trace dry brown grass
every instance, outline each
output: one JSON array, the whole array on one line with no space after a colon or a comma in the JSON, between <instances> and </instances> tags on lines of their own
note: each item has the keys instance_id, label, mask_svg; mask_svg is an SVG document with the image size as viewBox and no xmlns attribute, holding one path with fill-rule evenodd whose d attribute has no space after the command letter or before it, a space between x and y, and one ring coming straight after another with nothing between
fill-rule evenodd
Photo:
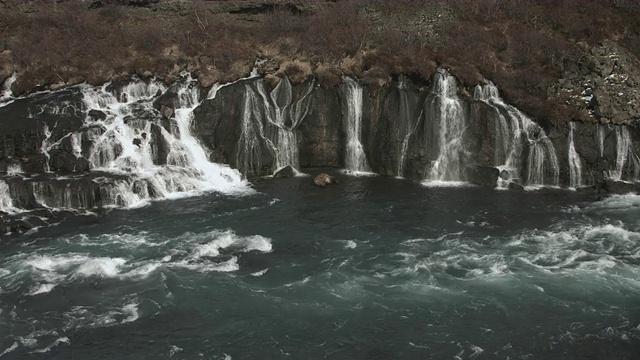
<instances>
[{"instance_id":1,"label":"dry brown grass","mask_svg":"<svg viewBox=\"0 0 640 360\"><path fill-rule=\"evenodd\" d=\"M13 86L17 93L29 91L39 86L58 86L86 81L96 84L148 71L168 80L174 79L183 70L193 71L206 86L218 81L228 81L247 75L256 57L267 57L277 64L264 74L288 75L294 83L300 83L315 75L323 86L337 86L342 75L358 76L362 82L373 87L385 86L395 75L404 74L428 82L437 66L446 67L467 87L489 78L498 84L508 100L542 121L552 122L581 116L565 109L560 99L550 99L546 90L561 77L566 64L584 55L575 42L584 41L592 45L605 38L615 40L636 56L640 56L640 7L633 0L575 0L541 1L458 0L454 2L439 0L320 1L294 3L306 7L304 12L293 11L288 1L273 1L275 5L258 14L229 14L229 9L253 2L197 1L160 1L173 6L173 10L159 6L154 9L119 6L120 0L104 1L105 7L89 10L88 3L75 0L59 3L53 0L28 1L6 0L0 6L0 79L17 70L20 80ZM435 20L430 34L406 20L419 18L416 14L437 14L447 15Z\"/></svg>"}]
</instances>

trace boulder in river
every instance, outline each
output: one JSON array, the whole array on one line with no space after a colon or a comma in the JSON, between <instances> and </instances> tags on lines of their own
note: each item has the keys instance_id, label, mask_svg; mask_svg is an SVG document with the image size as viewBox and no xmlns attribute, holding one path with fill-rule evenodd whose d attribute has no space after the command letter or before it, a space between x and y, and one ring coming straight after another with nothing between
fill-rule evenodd
<instances>
[{"instance_id":1,"label":"boulder in river","mask_svg":"<svg viewBox=\"0 0 640 360\"><path fill-rule=\"evenodd\" d=\"M314 180L314 184L319 187L324 187L328 184L337 184L337 180L333 177L325 173L321 173L315 177Z\"/></svg>"},{"instance_id":2,"label":"boulder in river","mask_svg":"<svg viewBox=\"0 0 640 360\"><path fill-rule=\"evenodd\" d=\"M623 181L610 179L605 180L605 186L608 193L615 194L622 194L635 193L636 189L635 184L630 182Z\"/></svg>"},{"instance_id":3,"label":"boulder in river","mask_svg":"<svg viewBox=\"0 0 640 360\"><path fill-rule=\"evenodd\" d=\"M276 172L273 177L276 178L286 178L293 177L295 176L295 172L294 168L290 165L287 165Z\"/></svg>"}]
</instances>

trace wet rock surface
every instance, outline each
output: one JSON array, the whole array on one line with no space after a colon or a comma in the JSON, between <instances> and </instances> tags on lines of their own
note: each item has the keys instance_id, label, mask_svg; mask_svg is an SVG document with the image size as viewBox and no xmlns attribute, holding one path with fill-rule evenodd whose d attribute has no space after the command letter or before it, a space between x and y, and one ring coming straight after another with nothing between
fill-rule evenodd
<instances>
[{"instance_id":1,"label":"wet rock surface","mask_svg":"<svg viewBox=\"0 0 640 360\"><path fill-rule=\"evenodd\" d=\"M112 206L130 206L133 201L160 199L166 191L189 191L195 188L191 183L175 183L176 176L200 176L187 166L195 155L185 150L182 136L191 132L210 162L228 165L250 178L272 174L280 167L283 171L275 177L292 176L298 171L313 167L346 168L346 149L358 141L367 165L373 173L419 180L467 181L492 188L500 177L502 185L517 190L528 185L589 186L605 184L602 188L612 193L629 192L640 172L640 129L630 126L582 122L557 124L546 131L501 99L495 86L488 84L476 88L474 95L460 89L453 78L442 71L428 83L413 83L409 78L399 77L382 89L361 86L361 99L356 103L346 83L333 87L324 87L313 79L295 86L285 77L273 89L260 77L242 80L202 92L193 80L168 86L156 84L151 80L132 80L110 85L107 93L100 95L115 103L109 106L88 104L85 98L105 91L86 85L5 100L0 109L0 173L14 207L30 211L44 206L69 209L99 209ZM160 169L161 182L130 171L142 165L140 156L148 153L150 169ZM349 138L353 106L359 106L359 139ZM26 221L12 226L23 229L40 222Z\"/></svg>"}]
</instances>

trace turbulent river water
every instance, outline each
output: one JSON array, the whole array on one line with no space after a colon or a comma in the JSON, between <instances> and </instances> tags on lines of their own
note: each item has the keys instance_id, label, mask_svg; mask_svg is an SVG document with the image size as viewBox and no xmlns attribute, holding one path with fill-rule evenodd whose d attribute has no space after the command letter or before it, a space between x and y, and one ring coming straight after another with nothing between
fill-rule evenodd
<instances>
[{"instance_id":1,"label":"turbulent river water","mask_svg":"<svg viewBox=\"0 0 640 360\"><path fill-rule=\"evenodd\" d=\"M111 211L99 216L81 216L28 235L4 236L0 241L0 358L241 359L640 359L640 196L630 195L601 198L567 190L545 190L523 193L471 187L427 187L399 178L341 176L341 184L322 189L313 187L310 177L256 181L255 192L242 196L210 194L197 197L154 202L143 208Z\"/></svg>"}]
</instances>

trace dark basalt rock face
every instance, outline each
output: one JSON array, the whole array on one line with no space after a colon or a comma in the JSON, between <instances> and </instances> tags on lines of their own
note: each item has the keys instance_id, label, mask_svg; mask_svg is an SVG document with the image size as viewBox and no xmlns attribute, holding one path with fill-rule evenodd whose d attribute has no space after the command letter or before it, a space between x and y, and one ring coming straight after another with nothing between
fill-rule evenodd
<instances>
[{"instance_id":1,"label":"dark basalt rock face","mask_svg":"<svg viewBox=\"0 0 640 360\"><path fill-rule=\"evenodd\" d=\"M494 167L489 166L477 165L471 165L467 167L467 176L469 181L477 185L488 187L496 187L498 179L500 175L500 170Z\"/></svg>"},{"instance_id":2,"label":"dark basalt rock face","mask_svg":"<svg viewBox=\"0 0 640 360\"><path fill-rule=\"evenodd\" d=\"M26 173L43 173L46 169L45 156L42 151L42 141L47 137L50 143L63 141L65 136L72 132L79 130L84 123L82 96L76 89L66 89L60 91L35 94L25 98L17 99L10 104L0 108L0 169L5 169L12 164L19 164ZM53 153L56 170L72 170L76 164L64 155Z\"/></svg>"},{"instance_id":3,"label":"dark basalt rock face","mask_svg":"<svg viewBox=\"0 0 640 360\"><path fill-rule=\"evenodd\" d=\"M300 154L299 155L300 167L339 167L343 166L344 153L344 132L342 128L342 116L343 112L340 91L330 88L316 87L311 94L311 109L305 118L300 124L298 128L298 134Z\"/></svg>"},{"instance_id":4,"label":"dark basalt rock face","mask_svg":"<svg viewBox=\"0 0 640 360\"><path fill-rule=\"evenodd\" d=\"M623 181L619 181L608 179L604 183L604 187L606 191L612 194L627 194L636 192L636 185L633 183Z\"/></svg>"},{"instance_id":5,"label":"dark basalt rock face","mask_svg":"<svg viewBox=\"0 0 640 360\"><path fill-rule=\"evenodd\" d=\"M279 168L289 165L291 171L314 167L345 168L349 142L358 141L370 170L379 174L421 180L430 179L468 181L484 186L495 186L499 177L514 190L541 184L575 188L605 184L609 192L619 193L631 190L626 184L640 178L640 128L618 125L558 122L546 131L498 98L496 87L485 85L471 95L468 89L459 89L447 73L441 70L431 82L416 84L401 76L379 90L360 85L359 139L350 138L354 87L344 84L334 87L322 87L312 79L295 87L284 77L273 90L262 78L246 79L218 87L208 95L199 90L200 102L189 117L191 134L200 142L211 162L227 164L249 177L271 175ZM104 120L113 118L115 110L102 106L100 110L86 108L82 93L88 88L74 87L57 91L37 93L21 98L5 100L0 106L0 181L6 184L14 207L34 210L43 206L87 209L131 204L126 197L138 196L142 199L162 198L162 192L152 180L134 176L97 173L95 163L104 164L101 156L117 156L132 146L135 152L146 147L151 149L153 165L170 168L191 161L184 151L178 156L181 120L185 110L184 95L198 84L147 87L148 94L135 101L128 101L124 88L132 83L110 84L111 94L129 110L122 117L122 125L132 135L126 143L113 141L113 148L96 151L99 142L109 130ZM280 152L287 148L298 163L283 164ZM188 184L174 186L171 191L190 191ZM445 165L456 171L442 172L437 167ZM125 170L131 165L124 161L117 164ZM121 185L129 189L126 195L119 193ZM151 81L131 80L137 82L148 85Z\"/></svg>"}]
</instances>

